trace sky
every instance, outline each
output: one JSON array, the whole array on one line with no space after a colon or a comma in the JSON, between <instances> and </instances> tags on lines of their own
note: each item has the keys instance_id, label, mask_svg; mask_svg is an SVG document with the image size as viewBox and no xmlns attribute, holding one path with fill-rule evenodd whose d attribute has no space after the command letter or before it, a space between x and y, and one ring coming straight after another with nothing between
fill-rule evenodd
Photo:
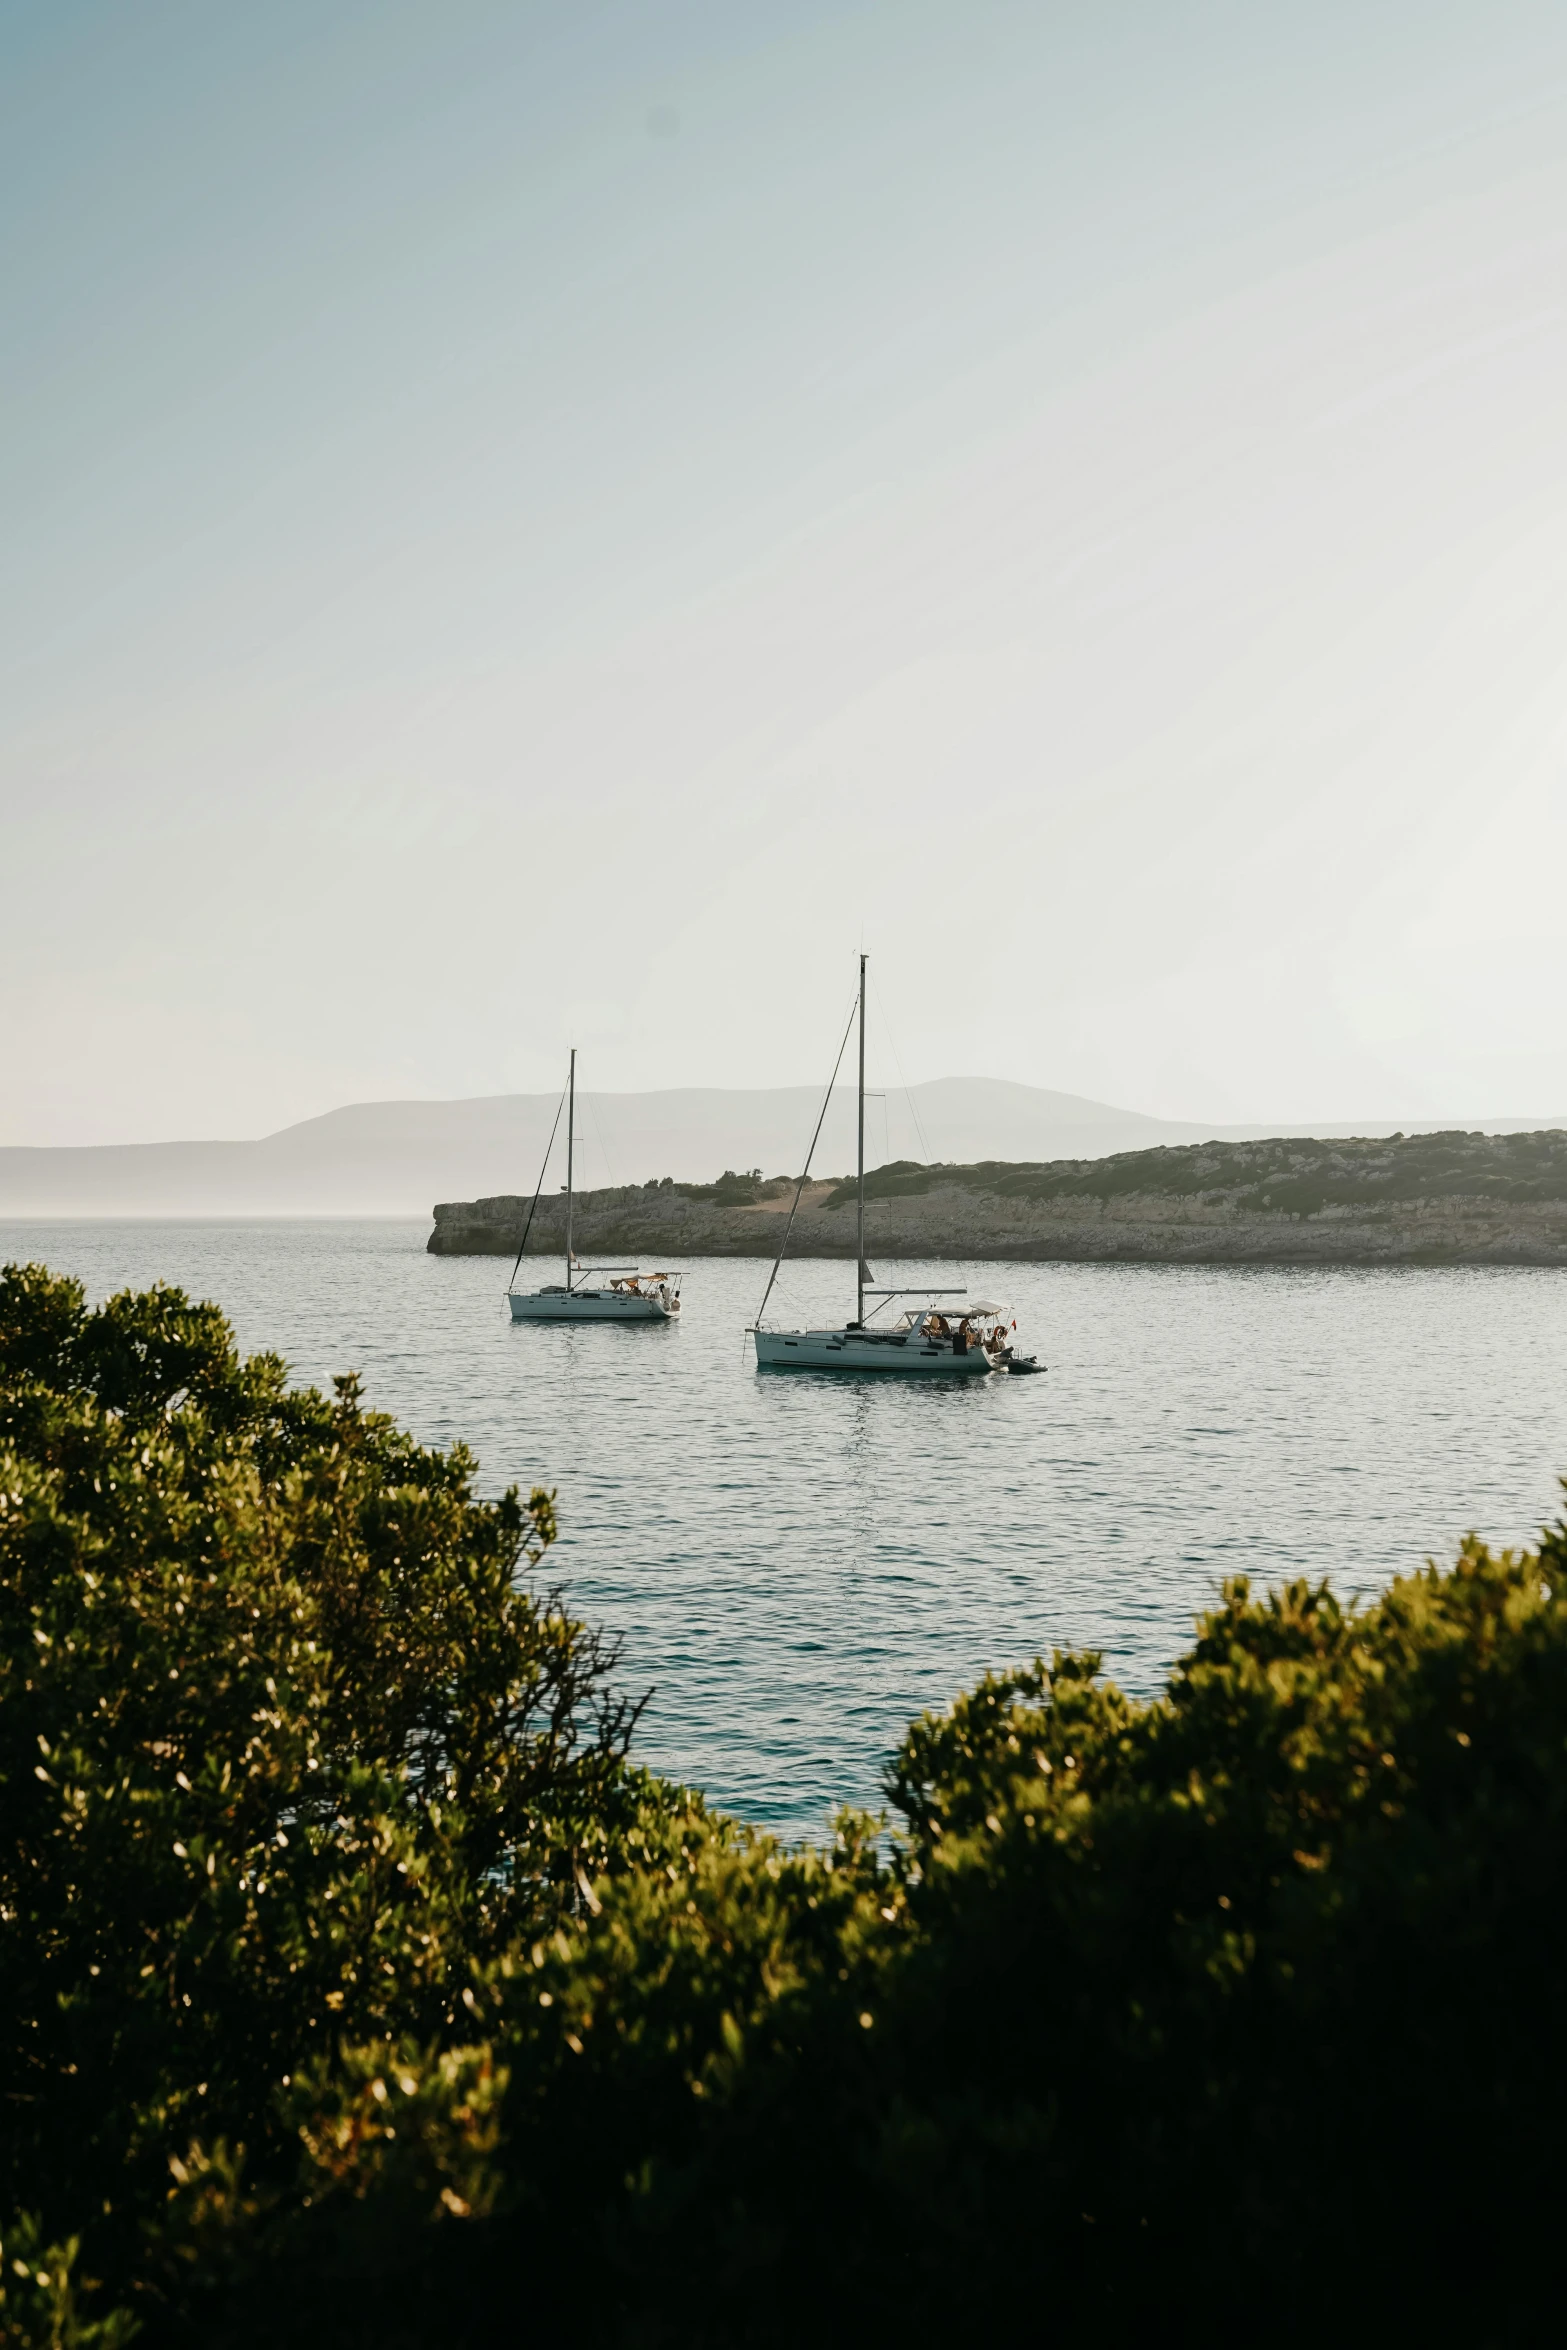
<instances>
[{"instance_id":1,"label":"sky","mask_svg":"<svg viewBox=\"0 0 1567 2350\"><path fill-rule=\"evenodd\" d=\"M1215 1123L1567 1113L1567 9L1526 0L1247 0L618 0L0 4L0 1144L256 1135L349 1101L554 1089L570 1043L595 1090L824 1081L866 947L887 1082L984 1073Z\"/></svg>"}]
</instances>

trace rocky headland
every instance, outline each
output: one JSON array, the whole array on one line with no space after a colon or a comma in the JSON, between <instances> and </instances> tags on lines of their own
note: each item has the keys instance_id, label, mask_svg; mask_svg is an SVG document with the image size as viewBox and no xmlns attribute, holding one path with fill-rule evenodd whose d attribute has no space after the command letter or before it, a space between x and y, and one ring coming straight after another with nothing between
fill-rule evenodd
<instances>
[{"instance_id":1,"label":"rocky headland","mask_svg":"<svg viewBox=\"0 0 1567 2350\"><path fill-rule=\"evenodd\" d=\"M1020 1261L1299 1264L1567 1265L1567 1129L1501 1136L1461 1133L1323 1142L1298 1139L1161 1147L1092 1160L924 1166L897 1161L867 1175L867 1253L874 1259L1011 1259ZM676 1267L685 1256L774 1254L795 1189L793 1179L728 1174L711 1186L662 1181L577 1195L573 1239L582 1259L613 1254ZM531 1205L524 1195L436 1205L431 1253L513 1255ZM853 1257L855 1188L851 1178L807 1185L789 1242L792 1256ZM564 1197L541 1197L528 1240L528 1256L560 1255L564 1247Z\"/></svg>"}]
</instances>

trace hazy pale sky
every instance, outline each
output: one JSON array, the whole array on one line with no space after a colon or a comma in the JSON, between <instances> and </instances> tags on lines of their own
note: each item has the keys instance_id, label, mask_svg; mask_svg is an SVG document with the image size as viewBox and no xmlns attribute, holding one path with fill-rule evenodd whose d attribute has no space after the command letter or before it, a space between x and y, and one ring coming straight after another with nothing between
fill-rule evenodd
<instances>
[{"instance_id":1,"label":"hazy pale sky","mask_svg":"<svg viewBox=\"0 0 1567 2350\"><path fill-rule=\"evenodd\" d=\"M0 1142L254 1134L352 1099L550 1088L573 1040L595 1089L821 1078L864 938L908 1078L984 1072L1214 1121L1567 1112L1567 8L1518 0L1245 0L760 0L634 5L0 2Z\"/></svg>"}]
</instances>

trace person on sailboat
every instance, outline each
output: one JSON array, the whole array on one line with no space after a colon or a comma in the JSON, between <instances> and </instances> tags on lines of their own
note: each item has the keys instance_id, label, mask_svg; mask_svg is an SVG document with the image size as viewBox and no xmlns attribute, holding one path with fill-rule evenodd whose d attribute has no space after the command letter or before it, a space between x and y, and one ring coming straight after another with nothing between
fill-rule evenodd
<instances>
[{"instance_id":1,"label":"person on sailboat","mask_svg":"<svg viewBox=\"0 0 1567 2350\"><path fill-rule=\"evenodd\" d=\"M562 1104L557 1110L538 1183L507 1288L509 1311L514 1322L670 1322L680 1314L679 1275L663 1274L657 1291L645 1290L638 1279L611 1278L607 1286L596 1287L577 1278L583 1274L635 1275L636 1267L584 1266L573 1245L574 1155L576 1136L576 1049L572 1047ZM565 1280L522 1292L515 1287L547 1172L562 1109L566 1111Z\"/></svg>"},{"instance_id":2,"label":"person on sailboat","mask_svg":"<svg viewBox=\"0 0 1567 2350\"><path fill-rule=\"evenodd\" d=\"M865 1213L866 991L868 954L859 953L858 987L762 1298L750 1330L758 1368L838 1373L893 1372L971 1378L984 1377L1003 1365L984 1332L1003 1309L993 1303L977 1304L950 1319L929 1305L908 1307L896 1321L880 1319L899 1299L965 1295L961 1287L880 1288L865 1257ZM809 1329L779 1327L766 1321L767 1308L780 1272L849 1041L858 1028L857 1137L855 1190L857 1267L854 1317L834 1326Z\"/></svg>"}]
</instances>

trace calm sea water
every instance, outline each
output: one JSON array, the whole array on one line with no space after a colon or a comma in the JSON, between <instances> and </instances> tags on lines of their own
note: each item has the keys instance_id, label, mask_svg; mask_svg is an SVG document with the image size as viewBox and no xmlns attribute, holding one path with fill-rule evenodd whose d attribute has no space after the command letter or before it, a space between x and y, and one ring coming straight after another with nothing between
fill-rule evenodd
<instances>
[{"instance_id":1,"label":"calm sea water","mask_svg":"<svg viewBox=\"0 0 1567 2350\"><path fill-rule=\"evenodd\" d=\"M793 1837L817 1833L837 1801L876 1802L880 1770L908 1718L993 1669L1060 1645L1095 1645L1123 1686L1151 1693L1225 1574L1330 1576L1342 1592L1369 1592L1394 1571L1449 1555L1465 1529L1516 1544L1556 1513L1567 1459L1567 1273L1546 1270L1338 1271L984 1266L889 1269L1017 1301L1021 1341L1050 1364L1048 1377L941 1385L756 1374L743 1333L766 1274L756 1262L695 1261L678 1327L621 1330L514 1326L506 1315L503 1261L427 1257L425 1223L142 1223L0 1224L0 1259L37 1258L83 1279L92 1297L162 1278L222 1304L244 1348L280 1350L303 1382L358 1368L370 1399L431 1444L465 1439L480 1458L483 1488L556 1486L563 1536L553 1561L576 1609L620 1636L626 1684L654 1691L640 1735L643 1758ZM844 1318L851 1268L816 1262L789 1270L785 1313Z\"/></svg>"}]
</instances>

